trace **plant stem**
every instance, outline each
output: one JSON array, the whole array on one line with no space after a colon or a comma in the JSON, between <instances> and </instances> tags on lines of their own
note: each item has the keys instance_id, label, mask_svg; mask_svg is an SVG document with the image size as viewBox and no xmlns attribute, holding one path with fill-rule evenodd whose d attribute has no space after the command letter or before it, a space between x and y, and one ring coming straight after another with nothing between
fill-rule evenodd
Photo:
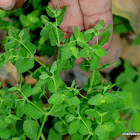
<instances>
[{"instance_id":1,"label":"plant stem","mask_svg":"<svg viewBox=\"0 0 140 140\"><path fill-rule=\"evenodd\" d=\"M59 118L64 124L68 129L68 126L64 120L60 117Z\"/></svg>"},{"instance_id":2,"label":"plant stem","mask_svg":"<svg viewBox=\"0 0 140 140\"><path fill-rule=\"evenodd\" d=\"M55 89L55 94L57 92L57 88L54 76L52 79L54 83Z\"/></svg>"},{"instance_id":3,"label":"plant stem","mask_svg":"<svg viewBox=\"0 0 140 140\"><path fill-rule=\"evenodd\" d=\"M90 135L91 133L87 125L84 121L79 113L78 114L81 120L88 130L89 132Z\"/></svg>"},{"instance_id":4,"label":"plant stem","mask_svg":"<svg viewBox=\"0 0 140 140\"><path fill-rule=\"evenodd\" d=\"M45 115L47 114L41 109L33 103L26 97L22 91L18 90L24 97L27 101L28 102L31 104L40 111Z\"/></svg>"},{"instance_id":5,"label":"plant stem","mask_svg":"<svg viewBox=\"0 0 140 140\"><path fill-rule=\"evenodd\" d=\"M88 100L88 98L87 98L81 94L79 92L79 95L83 98Z\"/></svg>"},{"instance_id":6,"label":"plant stem","mask_svg":"<svg viewBox=\"0 0 140 140\"><path fill-rule=\"evenodd\" d=\"M39 63L39 64L45 68L48 68L46 66L34 57L34 60Z\"/></svg>"},{"instance_id":7,"label":"plant stem","mask_svg":"<svg viewBox=\"0 0 140 140\"><path fill-rule=\"evenodd\" d=\"M90 140L89 139L91 136L91 134L89 134L86 139L86 140Z\"/></svg>"},{"instance_id":8,"label":"plant stem","mask_svg":"<svg viewBox=\"0 0 140 140\"><path fill-rule=\"evenodd\" d=\"M58 53L57 60L61 59L60 58L60 54L61 50L60 52L60 46L58 49Z\"/></svg>"},{"instance_id":9,"label":"plant stem","mask_svg":"<svg viewBox=\"0 0 140 140\"><path fill-rule=\"evenodd\" d=\"M42 132L43 129L48 115L45 115L41 126L39 132L37 139L38 140L40 139Z\"/></svg>"},{"instance_id":10,"label":"plant stem","mask_svg":"<svg viewBox=\"0 0 140 140\"><path fill-rule=\"evenodd\" d=\"M32 58L34 58L34 60L40 64L42 66L46 68L46 66L35 58L34 56L24 43L23 43L17 39L14 39L18 42L28 51Z\"/></svg>"},{"instance_id":11,"label":"plant stem","mask_svg":"<svg viewBox=\"0 0 140 140\"><path fill-rule=\"evenodd\" d=\"M38 140L39 140L41 136L43 133L42 131L44 127L47 117L49 116L55 105L56 104L54 104L50 111L45 115L41 126L39 132L37 139ZM43 134L43 136L44 136L44 135Z\"/></svg>"},{"instance_id":12,"label":"plant stem","mask_svg":"<svg viewBox=\"0 0 140 140\"><path fill-rule=\"evenodd\" d=\"M61 47L59 35L57 27L58 22L56 17L56 26L55 29L56 27L56 32L58 44L58 53L57 60L61 59L60 58L60 45Z\"/></svg>"},{"instance_id":13,"label":"plant stem","mask_svg":"<svg viewBox=\"0 0 140 140\"><path fill-rule=\"evenodd\" d=\"M95 69L92 73L91 79L90 80L90 84L89 89L87 93L87 94L91 91L94 79L95 75Z\"/></svg>"}]
</instances>

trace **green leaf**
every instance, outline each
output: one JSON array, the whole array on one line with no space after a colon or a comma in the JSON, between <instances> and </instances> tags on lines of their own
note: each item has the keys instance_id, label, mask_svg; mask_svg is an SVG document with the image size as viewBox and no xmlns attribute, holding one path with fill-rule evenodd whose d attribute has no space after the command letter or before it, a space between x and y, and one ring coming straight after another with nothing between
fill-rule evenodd
<instances>
[{"instance_id":1,"label":"green leaf","mask_svg":"<svg viewBox=\"0 0 140 140\"><path fill-rule=\"evenodd\" d=\"M8 91L13 92L17 90L17 88L15 87L11 87L13 88L9 88Z\"/></svg>"},{"instance_id":2,"label":"green leaf","mask_svg":"<svg viewBox=\"0 0 140 140\"><path fill-rule=\"evenodd\" d=\"M80 99L76 96L66 99L67 104L70 106L75 105L73 106L78 106L80 103Z\"/></svg>"},{"instance_id":3,"label":"green leaf","mask_svg":"<svg viewBox=\"0 0 140 140\"><path fill-rule=\"evenodd\" d=\"M21 118L24 114L25 110L25 101L19 101L17 102L16 113L17 117Z\"/></svg>"},{"instance_id":4,"label":"green leaf","mask_svg":"<svg viewBox=\"0 0 140 140\"><path fill-rule=\"evenodd\" d=\"M102 103L103 95L99 94L96 95L90 99L89 98L88 104L93 105L102 105Z\"/></svg>"},{"instance_id":5,"label":"green leaf","mask_svg":"<svg viewBox=\"0 0 140 140\"><path fill-rule=\"evenodd\" d=\"M59 75L55 76L55 80L54 78L55 82L55 83L54 85L54 81L52 80L51 79L48 83L48 88L51 93L54 93L55 91L56 90L61 86L62 82L62 81ZM56 89L55 90L55 88L56 88Z\"/></svg>"},{"instance_id":6,"label":"green leaf","mask_svg":"<svg viewBox=\"0 0 140 140\"><path fill-rule=\"evenodd\" d=\"M41 109L40 107L36 108L37 107L35 107L32 105L28 103L28 104L25 105L25 114L29 117L36 120L42 117L44 114L40 111ZM37 108L40 108L40 110L39 109ZM37 105L36 104L36 106L37 106Z\"/></svg>"},{"instance_id":7,"label":"green leaf","mask_svg":"<svg viewBox=\"0 0 140 140\"><path fill-rule=\"evenodd\" d=\"M74 31L74 36L76 40L80 35L80 31L79 28L75 26Z\"/></svg>"},{"instance_id":8,"label":"green leaf","mask_svg":"<svg viewBox=\"0 0 140 140\"><path fill-rule=\"evenodd\" d=\"M70 44L64 44L63 46L62 44L61 51L61 59L63 60L67 60L65 59L71 58L72 54L72 51L71 53L70 48L73 46Z\"/></svg>"},{"instance_id":9,"label":"green leaf","mask_svg":"<svg viewBox=\"0 0 140 140\"><path fill-rule=\"evenodd\" d=\"M85 61L81 63L80 66L81 70L86 71L84 72L88 72L88 71L90 67L90 65L89 61Z\"/></svg>"},{"instance_id":10,"label":"green leaf","mask_svg":"<svg viewBox=\"0 0 140 140\"><path fill-rule=\"evenodd\" d=\"M60 134L64 135L68 133L67 131L67 127L65 126L63 122L59 121L57 121L54 126L54 127Z\"/></svg>"},{"instance_id":11,"label":"green leaf","mask_svg":"<svg viewBox=\"0 0 140 140\"><path fill-rule=\"evenodd\" d=\"M105 34L109 31L110 31L111 27L112 27L112 23L110 23L104 30L103 32L99 34L101 36Z\"/></svg>"},{"instance_id":12,"label":"green leaf","mask_svg":"<svg viewBox=\"0 0 140 140\"><path fill-rule=\"evenodd\" d=\"M68 123L73 121L76 117L74 115L70 114L66 116L66 120Z\"/></svg>"},{"instance_id":13,"label":"green leaf","mask_svg":"<svg viewBox=\"0 0 140 140\"><path fill-rule=\"evenodd\" d=\"M95 28L98 32L99 31L103 29L104 21L105 20L101 20L94 26L94 30Z\"/></svg>"},{"instance_id":14,"label":"green leaf","mask_svg":"<svg viewBox=\"0 0 140 140\"><path fill-rule=\"evenodd\" d=\"M104 122L103 128L107 131L112 131L116 128L115 127L114 123L110 122L106 122L105 124Z\"/></svg>"},{"instance_id":15,"label":"green leaf","mask_svg":"<svg viewBox=\"0 0 140 140\"><path fill-rule=\"evenodd\" d=\"M58 140L62 140L62 135L54 130L54 129L51 128L49 131L49 133L47 139L48 140L53 140L57 139Z\"/></svg>"},{"instance_id":16,"label":"green leaf","mask_svg":"<svg viewBox=\"0 0 140 140\"><path fill-rule=\"evenodd\" d=\"M109 31L105 34L104 34L99 42L99 45L102 46L108 42L109 40L110 35L110 31Z\"/></svg>"},{"instance_id":17,"label":"green leaf","mask_svg":"<svg viewBox=\"0 0 140 140\"><path fill-rule=\"evenodd\" d=\"M1 116L0 117L0 131L1 131L8 127L9 124L5 122Z\"/></svg>"},{"instance_id":18,"label":"green leaf","mask_svg":"<svg viewBox=\"0 0 140 140\"><path fill-rule=\"evenodd\" d=\"M105 64L100 67L97 68L97 70L101 70L109 67L119 62L121 60L119 59L110 64Z\"/></svg>"},{"instance_id":19,"label":"green leaf","mask_svg":"<svg viewBox=\"0 0 140 140\"><path fill-rule=\"evenodd\" d=\"M119 111L117 110L112 113L112 117L114 121L118 121L120 117Z\"/></svg>"},{"instance_id":20,"label":"green leaf","mask_svg":"<svg viewBox=\"0 0 140 140\"><path fill-rule=\"evenodd\" d=\"M78 133L76 133L71 136L71 140L83 140L83 136L82 136Z\"/></svg>"},{"instance_id":21,"label":"green leaf","mask_svg":"<svg viewBox=\"0 0 140 140\"><path fill-rule=\"evenodd\" d=\"M48 65L44 65L47 67L45 68L42 66L35 70L32 74L33 78L38 79L39 79L39 78L43 71L44 73L44 71L47 72L45 71L49 72L50 70L50 66ZM43 79L43 76L42 77Z\"/></svg>"},{"instance_id":22,"label":"green leaf","mask_svg":"<svg viewBox=\"0 0 140 140\"><path fill-rule=\"evenodd\" d=\"M74 46L70 48L70 50L75 58L79 59L80 57L78 55L79 51L78 48L77 48Z\"/></svg>"},{"instance_id":23,"label":"green leaf","mask_svg":"<svg viewBox=\"0 0 140 140\"><path fill-rule=\"evenodd\" d=\"M95 52L96 55L99 56L106 56L107 54L107 53L104 48L103 48L100 46L99 45Z\"/></svg>"},{"instance_id":24,"label":"green leaf","mask_svg":"<svg viewBox=\"0 0 140 140\"><path fill-rule=\"evenodd\" d=\"M43 73L45 74L42 74L38 77L43 80L44 80L50 77L47 73Z\"/></svg>"},{"instance_id":25,"label":"green leaf","mask_svg":"<svg viewBox=\"0 0 140 140\"><path fill-rule=\"evenodd\" d=\"M31 53L33 56L36 52L36 46L29 42L27 42L23 44L28 48L28 49ZM27 51L27 50L26 49L26 51Z\"/></svg>"},{"instance_id":26,"label":"green leaf","mask_svg":"<svg viewBox=\"0 0 140 140\"><path fill-rule=\"evenodd\" d=\"M70 135L74 134L74 132L75 134L78 129L79 129L80 125L80 120L76 119L72 121L69 126L69 131L68 131Z\"/></svg>"},{"instance_id":27,"label":"green leaf","mask_svg":"<svg viewBox=\"0 0 140 140\"><path fill-rule=\"evenodd\" d=\"M19 47L20 45L21 44L14 39L11 39L8 43L4 44L4 45L5 50L8 50L14 48L14 49Z\"/></svg>"},{"instance_id":28,"label":"green leaf","mask_svg":"<svg viewBox=\"0 0 140 140\"><path fill-rule=\"evenodd\" d=\"M97 54L92 54L91 56L91 60L90 67L92 71L96 70L97 66L98 67L100 59L99 56L95 55Z\"/></svg>"},{"instance_id":29,"label":"green leaf","mask_svg":"<svg viewBox=\"0 0 140 140\"><path fill-rule=\"evenodd\" d=\"M32 95L32 91L31 86L30 84L25 84L24 86L23 84L21 91L22 89L23 94L27 97L30 97Z\"/></svg>"},{"instance_id":30,"label":"green leaf","mask_svg":"<svg viewBox=\"0 0 140 140\"><path fill-rule=\"evenodd\" d=\"M78 130L81 135L85 135L89 134L89 130L90 130L92 124L90 120L86 118L82 117L84 118L82 118L85 123L85 124L81 121L80 122L80 126ZM84 125L86 124L86 126ZM88 127L88 128L87 129L87 127Z\"/></svg>"},{"instance_id":31,"label":"green leaf","mask_svg":"<svg viewBox=\"0 0 140 140\"><path fill-rule=\"evenodd\" d=\"M10 132L8 128L1 130L0 133L0 138L3 139L9 139L10 137Z\"/></svg>"},{"instance_id":32,"label":"green leaf","mask_svg":"<svg viewBox=\"0 0 140 140\"><path fill-rule=\"evenodd\" d=\"M36 140L38 135L38 126L36 122L30 119L26 120L25 120L23 124L23 129L25 134L28 138L32 140Z\"/></svg>"},{"instance_id":33,"label":"green leaf","mask_svg":"<svg viewBox=\"0 0 140 140\"><path fill-rule=\"evenodd\" d=\"M49 18L45 15L41 15L41 20L44 25L48 22L49 22Z\"/></svg>"},{"instance_id":34,"label":"green leaf","mask_svg":"<svg viewBox=\"0 0 140 140\"><path fill-rule=\"evenodd\" d=\"M99 140L108 140L109 134L109 132L104 129L102 125L98 125L95 130L95 134L97 135Z\"/></svg>"},{"instance_id":35,"label":"green leaf","mask_svg":"<svg viewBox=\"0 0 140 140\"><path fill-rule=\"evenodd\" d=\"M80 49L79 56L81 57L85 57L86 58L91 56L91 48L88 46L84 47L81 51Z\"/></svg>"},{"instance_id":36,"label":"green leaf","mask_svg":"<svg viewBox=\"0 0 140 140\"><path fill-rule=\"evenodd\" d=\"M57 26L58 26L62 23L66 10L66 6L64 6L61 10L57 11Z\"/></svg>"},{"instance_id":37,"label":"green leaf","mask_svg":"<svg viewBox=\"0 0 140 140\"><path fill-rule=\"evenodd\" d=\"M117 101L118 98L116 98L118 97L114 95L109 93L106 93L105 96L105 100L107 104L113 103Z\"/></svg>"},{"instance_id":38,"label":"green leaf","mask_svg":"<svg viewBox=\"0 0 140 140\"><path fill-rule=\"evenodd\" d=\"M40 35L43 36L44 36L50 33L50 32L54 27L54 26L51 22L47 22L44 28L41 30Z\"/></svg>"},{"instance_id":39,"label":"green leaf","mask_svg":"<svg viewBox=\"0 0 140 140\"><path fill-rule=\"evenodd\" d=\"M52 116L58 117L62 117L68 113L65 111L66 105L62 104L57 104L57 106L56 104L50 114Z\"/></svg>"},{"instance_id":40,"label":"green leaf","mask_svg":"<svg viewBox=\"0 0 140 140\"><path fill-rule=\"evenodd\" d=\"M92 73L90 76L87 82L85 83L84 88L85 91L89 91L88 90L90 86L91 81L93 81L92 87L93 89L96 85L97 86L101 85L102 79L100 72L96 71L95 72L93 80L92 77Z\"/></svg>"},{"instance_id":41,"label":"green leaf","mask_svg":"<svg viewBox=\"0 0 140 140\"><path fill-rule=\"evenodd\" d=\"M53 73L57 70L57 61L55 61L52 65L50 72Z\"/></svg>"},{"instance_id":42,"label":"green leaf","mask_svg":"<svg viewBox=\"0 0 140 140\"><path fill-rule=\"evenodd\" d=\"M64 101L63 98L64 98L61 93L54 93L49 99L49 101L48 99L49 104L60 104Z\"/></svg>"},{"instance_id":43,"label":"green leaf","mask_svg":"<svg viewBox=\"0 0 140 140\"><path fill-rule=\"evenodd\" d=\"M56 12L52 7L48 6L47 7L46 11L49 16L53 18L55 17Z\"/></svg>"},{"instance_id":44,"label":"green leaf","mask_svg":"<svg viewBox=\"0 0 140 140\"><path fill-rule=\"evenodd\" d=\"M97 113L95 109L87 109L86 111L85 109L85 114L89 117L95 118L99 118L100 117L98 113Z\"/></svg>"},{"instance_id":45,"label":"green leaf","mask_svg":"<svg viewBox=\"0 0 140 140\"><path fill-rule=\"evenodd\" d=\"M140 124L139 126L140 122L140 118L139 120L140 116L140 113L138 112L137 111L134 115L133 123L132 127L134 131L139 132L140 130Z\"/></svg>"},{"instance_id":46,"label":"green leaf","mask_svg":"<svg viewBox=\"0 0 140 140\"><path fill-rule=\"evenodd\" d=\"M34 66L34 59L32 58L33 59L23 58L25 59L20 59L16 62L15 66L16 64L17 72L19 73L23 73L33 68Z\"/></svg>"}]
</instances>

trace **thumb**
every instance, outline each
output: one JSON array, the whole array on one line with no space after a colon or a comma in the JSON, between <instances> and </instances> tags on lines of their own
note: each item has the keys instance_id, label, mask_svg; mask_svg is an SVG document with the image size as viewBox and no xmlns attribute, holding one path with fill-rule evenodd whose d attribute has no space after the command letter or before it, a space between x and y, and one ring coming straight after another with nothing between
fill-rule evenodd
<instances>
[{"instance_id":1,"label":"thumb","mask_svg":"<svg viewBox=\"0 0 140 140\"><path fill-rule=\"evenodd\" d=\"M10 9L14 8L15 4L16 4L16 0L0 0L0 8L4 10L12 10Z\"/></svg>"}]
</instances>

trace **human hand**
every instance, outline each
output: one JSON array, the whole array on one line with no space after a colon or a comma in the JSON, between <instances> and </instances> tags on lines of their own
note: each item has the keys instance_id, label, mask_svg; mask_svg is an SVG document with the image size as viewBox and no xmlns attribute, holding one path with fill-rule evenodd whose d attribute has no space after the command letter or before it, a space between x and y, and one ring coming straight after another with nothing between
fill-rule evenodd
<instances>
[{"instance_id":1,"label":"human hand","mask_svg":"<svg viewBox=\"0 0 140 140\"><path fill-rule=\"evenodd\" d=\"M16 9L22 6L26 1L27 0L0 0L0 8L4 10L9 10Z\"/></svg>"},{"instance_id":2,"label":"human hand","mask_svg":"<svg viewBox=\"0 0 140 140\"><path fill-rule=\"evenodd\" d=\"M64 39L68 38L73 34L73 30L75 26L78 26L81 31L89 29L93 27L93 23L95 25L99 20L103 19L105 22L104 28L105 28L109 25L108 24L113 22L112 20L111 1L112 0L51 0L51 2L49 4L50 6L54 8L55 8L57 5L59 10L60 9L64 6L66 5L67 9L62 24L61 23L60 28L64 33L65 34ZM108 43L107 43L102 47L107 51L110 46L111 42L113 33L113 26L111 29L111 35ZM89 43L91 46L96 43L96 38L95 38L90 42ZM84 60L80 59L79 59L75 62L78 64L82 62Z\"/></svg>"}]
</instances>

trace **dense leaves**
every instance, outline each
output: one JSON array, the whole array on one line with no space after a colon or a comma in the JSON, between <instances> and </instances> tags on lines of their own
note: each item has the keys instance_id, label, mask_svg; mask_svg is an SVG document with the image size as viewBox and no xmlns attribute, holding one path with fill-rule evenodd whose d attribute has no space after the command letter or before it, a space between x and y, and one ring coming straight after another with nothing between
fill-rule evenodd
<instances>
[{"instance_id":1,"label":"dense leaves","mask_svg":"<svg viewBox=\"0 0 140 140\"><path fill-rule=\"evenodd\" d=\"M120 133L126 131L125 122L120 119L119 111L124 109L125 107L124 103L126 102L125 93L119 91L115 92L116 91L110 92L109 90L116 85L102 83L102 78L100 73L98 70L111 66L113 64L106 64L100 67L99 66L100 57L106 56L106 52L101 46L108 42L110 34L111 24L104 30L104 21L101 20L92 28L86 31L80 32L79 28L75 26L73 34L70 38L66 39L62 42L64 34L58 26L62 23L66 10L66 6L59 10L47 6L46 11L49 18L43 14L40 21L38 11L34 11L26 15L20 15L20 21L25 28L21 30L15 29L9 30L7 39L4 44L5 51L6 52L0 55L0 66L10 61L16 68L18 73L20 73L20 82L15 87L9 88L0 88L0 139L19 139L23 140L28 139L34 140L45 139L46 136L48 140L62 140L63 135L69 134L72 140L92 139L90 140L107 140L118 135ZM75 60L81 57L86 59L79 67L84 71L92 70L92 73L83 87L86 93L83 95L80 89L74 80L70 86L63 82L59 75L62 71L67 70L72 66L74 67ZM40 34L39 45L42 45L49 40L49 49L53 46L58 46L58 56L56 61L50 66L42 64L43 63L35 58L36 50L40 50L30 42L38 43L30 40L31 38L29 30L31 29L31 33L38 28L42 28ZM24 82L22 78L25 75L22 73L31 73L33 70L32 77L38 80L34 87ZM139 130L136 125L139 114L133 117L135 121L132 128ZM95 37L98 43L91 46L87 43ZM41 66L35 70L33 69L37 62ZM32 7L37 8L36 3L34 0ZM0 16L4 17L6 13L2 13ZM99 36L101 36L101 40L99 41ZM36 2L39 4L40 0ZM45 25L42 29L43 23Z\"/></svg>"}]
</instances>

